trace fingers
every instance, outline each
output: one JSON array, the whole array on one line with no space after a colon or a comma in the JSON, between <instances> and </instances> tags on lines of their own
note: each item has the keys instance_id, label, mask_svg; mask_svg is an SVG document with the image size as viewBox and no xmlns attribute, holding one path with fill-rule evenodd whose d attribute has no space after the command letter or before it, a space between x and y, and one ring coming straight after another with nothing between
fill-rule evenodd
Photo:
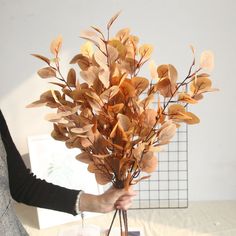
<instances>
[{"instance_id":1,"label":"fingers","mask_svg":"<svg viewBox=\"0 0 236 236\"><path fill-rule=\"evenodd\" d=\"M116 202L114 207L117 209L128 210L128 209L132 204L132 198L128 197L126 198L125 198L121 200L119 200Z\"/></svg>"},{"instance_id":2,"label":"fingers","mask_svg":"<svg viewBox=\"0 0 236 236\"><path fill-rule=\"evenodd\" d=\"M137 194L131 193L133 194L123 195L116 201L115 206L116 209L121 209L126 210L132 205L132 201L134 197Z\"/></svg>"}]
</instances>

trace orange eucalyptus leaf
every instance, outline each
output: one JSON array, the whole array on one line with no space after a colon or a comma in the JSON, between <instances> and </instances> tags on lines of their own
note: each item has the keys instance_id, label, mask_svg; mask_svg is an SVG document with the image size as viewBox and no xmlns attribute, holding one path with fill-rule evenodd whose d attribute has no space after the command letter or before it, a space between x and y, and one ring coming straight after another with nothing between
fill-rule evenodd
<instances>
[{"instance_id":1,"label":"orange eucalyptus leaf","mask_svg":"<svg viewBox=\"0 0 236 236\"><path fill-rule=\"evenodd\" d=\"M197 102L197 100L196 100L189 95L190 94L184 93L180 93L178 96L178 101L184 102L192 104L196 104Z\"/></svg>"},{"instance_id":2,"label":"orange eucalyptus leaf","mask_svg":"<svg viewBox=\"0 0 236 236\"><path fill-rule=\"evenodd\" d=\"M172 124L170 124L161 130L158 136L159 142L159 143L163 143L168 142L173 138L176 133L176 126L173 122Z\"/></svg>"},{"instance_id":3,"label":"orange eucalyptus leaf","mask_svg":"<svg viewBox=\"0 0 236 236\"><path fill-rule=\"evenodd\" d=\"M100 96L100 97L104 102L108 102L109 100L110 99L114 97L119 91L119 87L114 85L114 86L111 87L103 92Z\"/></svg>"},{"instance_id":4,"label":"orange eucalyptus leaf","mask_svg":"<svg viewBox=\"0 0 236 236\"><path fill-rule=\"evenodd\" d=\"M37 54L30 54L33 56L45 62L50 66L50 59L44 56Z\"/></svg>"},{"instance_id":5,"label":"orange eucalyptus leaf","mask_svg":"<svg viewBox=\"0 0 236 236\"><path fill-rule=\"evenodd\" d=\"M40 77L44 79L49 78L56 77L56 73L55 70L50 67L45 67L47 68L43 68L41 69L37 72Z\"/></svg>"},{"instance_id":6,"label":"orange eucalyptus leaf","mask_svg":"<svg viewBox=\"0 0 236 236\"><path fill-rule=\"evenodd\" d=\"M90 153L86 152L81 152L83 153L78 154L76 157L77 160L86 164L89 164L93 162L92 155Z\"/></svg>"},{"instance_id":7,"label":"orange eucalyptus leaf","mask_svg":"<svg viewBox=\"0 0 236 236\"><path fill-rule=\"evenodd\" d=\"M132 79L131 77L131 82L134 87L136 91L137 96L138 95L140 94L145 90L146 90L149 85L149 83L148 79L147 79L143 77L133 77Z\"/></svg>"},{"instance_id":8,"label":"orange eucalyptus leaf","mask_svg":"<svg viewBox=\"0 0 236 236\"><path fill-rule=\"evenodd\" d=\"M114 40L111 40L108 42L109 44L110 45L115 48L116 48L117 52L118 50L119 56L121 59L125 59L126 54L127 52L126 48L121 42L121 41L113 39Z\"/></svg>"},{"instance_id":9,"label":"orange eucalyptus leaf","mask_svg":"<svg viewBox=\"0 0 236 236\"><path fill-rule=\"evenodd\" d=\"M158 161L157 162L157 158L158 157L154 156L153 152L151 152L149 151L144 154L140 164L142 171L147 173L151 173L155 171L157 167Z\"/></svg>"},{"instance_id":10,"label":"orange eucalyptus leaf","mask_svg":"<svg viewBox=\"0 0 236 236\"><path fill-rule=\"evenodd\" d=\"M149 58L151 55L153 51L153 46L149 44L146 44L142 45L139 49L139 53L141 57L145 58Z\"/></svg>"},{"instance_id":11,"label":"orange eucalyptus leaf","mask_svg":"<svg viewBox=\"0 0 236 236\"><path fill-rule=\"evenodd\" d=\"M200 119L194 114L190 112L186 112L187 115L191 117L191 119L185 120L185 123L190 124L196 124L200 123Z\"/></svg>"},{"instance_id":12,"label":"orange eucalyptus leaf","mask_svg":"<svg viewBox=\"0 0 236 236\"><path fill-rule=\"evenodd\" d=\"M214 68L214 56L212 52L210 51L203 51L200 58L200 64L201 68L206 69L210 71Z\"/></svg>"},{"instance_id":13,"label":"orange eucalyptus leaf","mask_svg":"<svg viewBox=\"0 0 236 236\"><path fill-rule=\"evenodd\" d=\"M67 78L67 84L71 87L76 87L76 73L74 69L72 68L71 68L68 73Z\"/></svg>"},{"instance_id":14,"label":"orange eucalyptus leaf","mask_svg":"<svg viewBox=\"0 0 236 236\"><path fill-rule=\"evenodd\" d=\"M57 38L52 41L50 46L50 50L52 54L57 55L59 52L61 48L62 44L62 37L60 34Z\"/></svg>"}]
</instances>

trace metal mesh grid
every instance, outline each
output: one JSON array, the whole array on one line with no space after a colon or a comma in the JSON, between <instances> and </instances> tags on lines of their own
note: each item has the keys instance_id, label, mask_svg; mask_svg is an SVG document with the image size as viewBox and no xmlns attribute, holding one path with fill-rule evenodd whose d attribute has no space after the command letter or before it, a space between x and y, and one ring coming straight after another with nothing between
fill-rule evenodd
<instances>
[{"instance_id":1,"label":"metal mesh grid","mask_svg":"<svg viewBox=\"0 0 236 236\"><path fill-rule=\"evenodd\" d=\"M186 124L181 124L181 126L178 130L175 136L169 145L166 145L164 150L156 154L158 157L158 166L156 171L152 175L149 179L142 181L134 186L134 190L138 193L136 197L133 201L131 209L158 208L184 208L188 207L188 129Z\"/></svg>"}]
</instances>

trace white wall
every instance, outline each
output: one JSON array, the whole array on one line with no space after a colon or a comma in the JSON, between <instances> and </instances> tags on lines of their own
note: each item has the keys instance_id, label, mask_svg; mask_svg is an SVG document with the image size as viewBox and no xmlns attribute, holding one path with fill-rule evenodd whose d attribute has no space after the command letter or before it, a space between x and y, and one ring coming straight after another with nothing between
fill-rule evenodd
<instances>
[{"instance_id":1,"label":"white wall","mask_svg":"<svg viewBox=\"0 0 236 236\"><path fill-rule=\"evenodd\" d=\"M236 63L236 29L235 25L236 19L236 0L178 0L172 1L148 0L79 0L69 0L65 1L47 0L34 1L30 0L0 0L0 27L1 31L0 44L0 69L1 73L0 80L0 106L7 119L12 134L17 146L22 154L27 153L27 136L50 132L52 126L42 119L47 112L46 108L32 109L25 109L26 105L36 99L48 86L45 81L38 78L35 73L43 64L29 55L31 53L38 53L49 56L49 46L50 40L59 34L63 34L64 42L63 50L65 63L78 51L82 42L79 38L79 32L91 25L104 26L109 18L119 10L124 10L114 28L116 31L122 27L130 27L134 34L139 35L143 43L150 43L156 46L153 57L158 64L165 63L172 63L178 68L180 75L185 76L191 61L191 54L188 46L193 43L199 53L206 48L214 51L216 58L216 67L213 73L214 86L220 88L220 92L213 94L208 94L202 103L192 109L201 117L201 125L189 127L189 166L190 200L236 199L236 139L235 134L236 130L235 119L236 115L235 104L236 95L235 91L236 81L234 70Z\"/></svg>"}]
</instances>

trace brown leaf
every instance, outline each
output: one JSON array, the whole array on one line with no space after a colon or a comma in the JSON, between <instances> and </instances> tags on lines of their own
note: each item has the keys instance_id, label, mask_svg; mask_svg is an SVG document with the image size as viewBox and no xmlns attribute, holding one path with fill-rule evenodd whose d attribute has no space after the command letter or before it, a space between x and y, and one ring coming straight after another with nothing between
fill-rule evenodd
<instances>
[{"instance_id":1,"label":"brown leaf","mask_svg":"<svg viewBox=\"0 0 236 236\"><path fill-rule=\"evenodd\" d=\"M163 64L163 65L158 66L157 71L159 79L160 78L168 77L168 69L169 69L167 64Z\"/></svg>"},{"instance_id":2,"label":"brown leaf","mask_svg":"<svg viewBox=\"0 0 236 236\"><path fill-rule=\"evenodd\" d=\"M207 77L195 77L197 78L193 80L190 85L190 89L193 94L196 94L208 91L211 87L211 80Z\"/></svg>"},{"instance_id":3,"label":"brown leaf","mask_svg":"<svg viewBox=\"0 0 236 236\"><path fill-rule=\"evenodd\" d=\"M157 112L155 110L151 109L146 109L148 110L144 110L141 114L139 118L140 125L143 127L148 128L152 128L156 122Z\"/></svg>"},{"instance_id":4,"label":"brown leaf","mask_svg":"<svg viewBox=\"0 0 236 236\"><path fill-rule=\"evenodd\" d=\"M71 87L76 87L76 73L74 69L72 68L71 68L68 73L67 78L67 84Z\"/></svg>"},{"instance_id":5,"label":"brown leaf","mask_svg":"<svg viewBox=\"0 0 236 236\"><path fill-rule=\"evenodd\" d=\"M56 140L60 141L64 141L68 140L68 138L65 134L64 131L65 133L66 129L62 128L56 124L55 123L53 124L54 128L51 134L52 137Z\"/></svg>"},{"instance_id":6,"label":"brown leaf","mask_svg":"<svg viewBox=\"0 0 236 236\"><path fill-rule=\"evenodd\" d=\"M89 164L93 162L92 155L90 153L86 152L81 152L83 153L78 154L76 157L77 160L87 164Z\"/></svg>"},{"instance_id":7,"label":"brown leaf","mask_svg":"<svg viewBox=\"0 0 236 236\"><path fill-rule=\"evenodd\" d=\"M38 101L32 102L32 103L27 105L26 108L31 108L45 106L47 103L40 100L36 100Z\"/></svg>"},{"instance_id":8,"label":"brown leaf","mask_svg":"<svg viewBox=\"0 0 236 236\"><path fill-rule=\"evenodd\" d=\"M81 69L82 70L87 70L89 68L90 64L90 63L89 59L85 56L81 54L78 54L74 56L70 62L70 64L74 64L77 63Z\"/></svg>"},{"instance_id":9,"label":"brown leaf","mask_svg":"<svg viewBox=\"0 0 236 236\"><path fill-rule=\"evenodd\" d=\"M50 59L44 56L37 54L30 54L33 56L45 62L50 66Z\"/></svg>"},{"instance_id":10,"label":"brown leaf","mask_svg":"<svg viewBox=\"0 0 236 236\"><path fill-rule=\"evenodd\" d=\"M170 124L161 130L161 131L158 136L159 142L160 144L168 142L173 138L176 132L176 125L173 123Z\"/></svg>"},{"instance_id":11,"label":"brown leaf","mask_svg":"<svg viewBox=\"0 0 236 236\"><path fill-rule=\"evenodd\" d=\"M120 104L116 104L112 106L108 106L108 110L109 114L111 113L115 113L116 114L120 112L124 106L124 104L122 103L118 103Z\"/></svg>"},{"instance_id":12,"label":"brown leaf","mask_svg":"<svg viewBox=\"0 0 236 236\"><path fill-rule=\"evenodd\" d=\"M56 77L56 73L55 70L50 67L45 67L47 68L43 68L41 69L37 72L40 77L46 79L44 78L49 78Z\"/></svg>"},{"instance_id":13,"label":"brown leaf","mask_svg":"<svg viewBox=\"0 0 236 236\"><path fill-rule=\"evenodd\" d=\"M134 87L136 91L136 94L139 95L145 90L146 90L149 85L149 83L148 79L147 79L143 77L133 77L132 79L131 77L131 82Z\"/></svg>"},{"instance_id":14,"label":"brown leaf","mask_svg":"<svg viewBox=\"0 0 236 236\"><path fill-rule=\"evenodd\" d=\"M121 146L121 147L125 145L128 140L127 136L124 130L119 123L118 121L117 123L114 127L110 134L110 138L112 139L113 144L115 144Z\"/></svg>"},{"instance_id":15,"label":"brown leaf","mask_svg":"<svg viewBox=\"0 0 236 236\"><path fill-rule=\"evenodd\" d=\"M88 68L89 69L85 71L81 71L80 74L83 79L87 82L89 86L92 86L95 80L98 76L99 70L99 68L95 66L92 66Z\"/></svg>"},{"instance_id":16,"label":"brown leaf","mask_svg":"<svg viewBox=\"0 0 236 236\"><path fill-rule=\"evenodd\" d=\"M119 124L120 124L124 131L128 131L131 125L131 123L129 117L123 114L119 113L117 116Z\"/></svg>"},{"instance_id":17,"label":"brown leaf","mask_svg":"<svg viewBox=\"0 0 236 236\"><path fill-rule=\"evenodd\" d=\"M115 85L111 87L103 92L100 96L101 99L105 102L107 102L119 92L119 87Z\"/></svg>"},{"instance_id":18,"label":"brown leaf","mask_svg":"<svg viewBox=\"0 0 236 236\"><path fill-rule=\"evenodd\" d=\"M136 96L136 92L134 87L130 80L128 79L124 79L123 83L122 81L121 83L119 87L120 87L120 90L126 98L136 97L134 96Z\"/></svg>"}]
</instances>

